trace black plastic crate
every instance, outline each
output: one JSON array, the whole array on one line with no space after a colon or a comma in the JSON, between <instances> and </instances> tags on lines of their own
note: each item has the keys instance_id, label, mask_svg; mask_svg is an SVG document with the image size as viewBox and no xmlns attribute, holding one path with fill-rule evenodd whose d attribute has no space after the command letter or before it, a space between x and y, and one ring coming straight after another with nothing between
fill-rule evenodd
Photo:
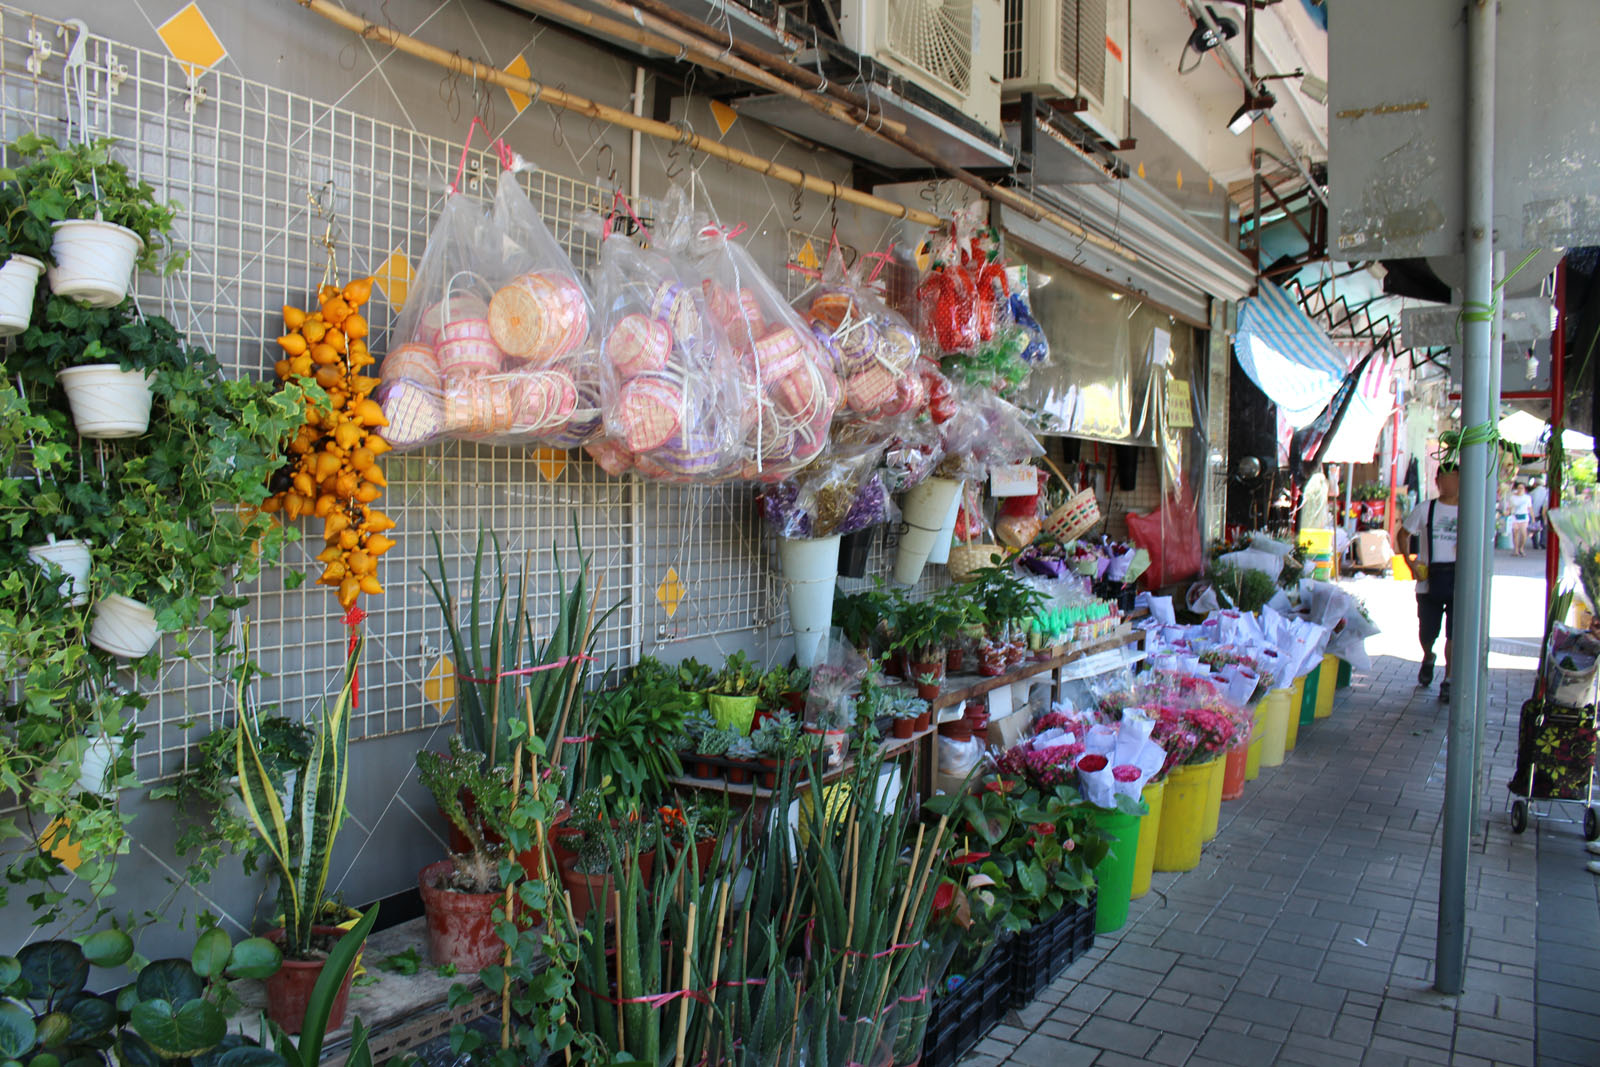
<instances>
[{"instance_id":1,"label":"black plastic crate","mask_svg":"<svg viewBox=\"0 0 1600 1067\"><path fill-rule=\"evenodd\" d=\"M956 989L935 1000L925 1033L921 1067L953 1067L1002 1019L1009 1006L1010 978L1017 939L1007 938L998 942L984 965L966 977Z\"/></svg>"},{"instance_id":2,"label":"black plastic crate","mask_svg":"<svg viewBox=\"0 0 1600 1067\"><path fill-rule=\"evenodd\" d=\"M1012 957L1012 975L1009 1006L1020 1008L1030 1003L1072 962L1093 947L1096 914L1095 897L1085 906L1070 904L1055 916L1025 932L1016 939Z\"/></svg>"}]
</instances>

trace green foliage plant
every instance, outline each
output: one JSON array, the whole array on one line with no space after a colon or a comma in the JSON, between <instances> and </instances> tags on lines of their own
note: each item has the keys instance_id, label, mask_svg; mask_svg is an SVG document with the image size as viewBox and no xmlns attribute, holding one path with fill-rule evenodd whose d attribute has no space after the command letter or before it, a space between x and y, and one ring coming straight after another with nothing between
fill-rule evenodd
<instances>
[{"instance_id":1,"label":"green foliage plant","mask_svg":"<svg viewBox=\"0 0 1600 1067\"><path fill-rule=\"evenodd\" d=\"M157 203L153 186L134 177L125 165L111 156L116 140L107 138L62 145L50 138L29 132L7 146L13 166L0 169L0 182L13 186L21 195L4 204L3 229L18 250L48 250L53 242L52 225L58 221L99 219L131 229L144 244L137 265L140 270L160 270L169 274L180 268L188 256L164 249L178 210L176 202Z\"/></svg>"},{"instance_id":2,"label":"green foliage plant","mask_svg":"<svg viewBox=\"0 0 1600 1067\"><path fill-rule=\"evenodd\" d=\"M262 740L250 715L241 715L234 756L245 810L277 872L279 907L284 918L284 948L287 955L304 960L311 952L314 927L324 902L334 842L345 817L348 780L348 738L353 689L362 643L359 639L352 644L338 698L326 702L314 728L312 746L299 770L293 795L287 809L267 772ZM240 682L238 706L246 707L245 682Z\"/></svg>"},{"instance_id":3,"label":"green foliage plant","mask_svg":"<svg viewBox=\"0 0 1600 1067\"><path fill-rule=\"evenodd\" d=\"M421 784L431 794L449 822L470 842L466 853L451 853L455 869L450 885L465 892L481 894L500 891L505 887L500 879L500 862L505 856L506 821L513 804L514 793L511 770L503 765L489 763L483 755L468 749L458 735L452 735L447 754L425 749L418 751L415 758Z\"/></svg>"}]
</instances>

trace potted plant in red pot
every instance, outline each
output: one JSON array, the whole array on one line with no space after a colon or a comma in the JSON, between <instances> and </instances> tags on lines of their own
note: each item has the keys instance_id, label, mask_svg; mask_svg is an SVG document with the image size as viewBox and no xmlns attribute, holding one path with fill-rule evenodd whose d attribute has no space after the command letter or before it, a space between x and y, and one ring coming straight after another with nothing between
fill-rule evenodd
<instances>
[{"instance_id":1,"label":"potted plant in red pot","mask_svg":"<svg viewBox=\"0 0 1600 1067\"><path fill-rule=\"evenodd\" d=\"M727 781L731 784L749 784L759 753L751 738L747 736L737 736L732 739L725 757L741 766L730 767L727 772Z\"/></svg>"},{"instance_id":2,"label":"potted plant in red pot","mask_svg":"<svg viewBox=\"0 0 1600 1067\"><path fill-rule=\"evenodd\" d=\"M713 725L709 728L701 731L695 746L697 754L701 756L722 759L727 757L729 749L740 736L734 731ZM695 764L694 776L707 779L725 776L726 772L724 768L717 764L705 761L700 761Z\"/></svg>"},{"instance_id":3,"label":"potted plant in red pot","mask_svg":"<svg viewBox=\"0 0 1600 1067\"><path fill-rule=\"evenodd\" d=\"M559 863L560 877L569 899L573 919L579 927L584 925L591 911L599 909L608 920L614 916L615 857L637 854L641 878L648 884L654 865L654 830L652 821L641 818L637 808L610 818L601 787L586 789L575 799L567 826L574 833L571 839L575 850L571 861Z\"/></svg>"},{"instance_id":4,"label":"potted plant in red pot","mask_svg":"<svg viewBox=\"0 0 1600 1067\"><path fill-rule=\"evenodd\" d=\"M246 682L238 684L239 727L234 750L240 795L248 818L277 871L279 904L285 925L265 935L279 945L284 957L283 967L266 982L269 1018L291 1034L300 1032L309 998L330 952L346 931L316 922L323 905L334 843L346 813L348 729L356 667L362 644L359 638L351 647L339 698L325 704L313 731L311 748L298 772L290 804L286 807L266 769L257 717L246 699ZM341 1026L348 1002L350 977L347 973L332 1006L329 1027Z\"/></svg>"},{"instance_id":5,"label":"potted plant in red pot","mask_svg":"<svg viewBox=\"0 0 1600 1067\"><path fill-rule=\"evenodd\" d=\"M918 715L916 708L910 706L904 702L895 701L888 711L893 721L892 736L896 739L909 739L913 736L915 728L915 722Z\"/></svg>"},{"instance_id":6,"label":"potted plant in red pot","mask_svg":"<svg viewBox=\"0 0 1600 1067\"><path fill-rule=\"evenodd\" d=\"M507 819L515 801L511 772L503 766L486 764L480 755L470 752L458 736L451 737L449 753L420 750L415 757L420 779L467 847L423 868L417 877L426 915L429 952L435 966L450 965L463 972L476 972L502 959L504 945L495 928L495 908L504 905L506 884L501 877L501 861L506 855ZM470 814L464 801L471 800Z\"/></svg>"}]
</instances>

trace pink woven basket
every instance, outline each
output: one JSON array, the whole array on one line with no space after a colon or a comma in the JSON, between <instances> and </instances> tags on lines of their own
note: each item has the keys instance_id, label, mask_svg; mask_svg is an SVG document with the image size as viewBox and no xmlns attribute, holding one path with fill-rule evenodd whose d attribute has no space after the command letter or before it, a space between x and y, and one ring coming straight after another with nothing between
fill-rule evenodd
<instances>
[{"instance_id":1,"label":"pink woven basket","mask_svg":"<svg viewBox=\"0 0 1600 1067\"><path fill-rule=\"evenodd\" d=\"M1062 543L1076 540L1100 522L1102 516L1093 489L1086 488L1076 492L1066 503L1055 509L1045 521L1045 530Z\"/></svg>"}]
</instances>

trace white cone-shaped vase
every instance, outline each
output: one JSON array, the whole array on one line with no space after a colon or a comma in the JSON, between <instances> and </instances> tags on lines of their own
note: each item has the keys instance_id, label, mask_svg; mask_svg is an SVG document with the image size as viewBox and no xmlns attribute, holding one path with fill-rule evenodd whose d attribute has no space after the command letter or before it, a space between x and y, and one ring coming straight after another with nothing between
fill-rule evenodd
<instances>
[{"instance_id":1,"label":"white cone-shaped vase","mask_svg":"<svg viewBox=\"0 0 1600 1067\"><path fill-rule=\"evenodd\" d=\"M919 580L942 527L953 499L957 497L961 482L938 477L930 477L906 492L900 500L905 528L899 541L893 579L903 585L913 585Z\"/></svg>"},{"instance_id":2,"label":"white cone-shaped vase","mask_svg":"<svg viewBox=\"0 0 1600 1067\"><path fill-rule=\"evenodd\" d=\"M840 535L811 539L778 539L778 551L789 600L792 627L795 637L797 663L804 668L811 669L820 658L824 639L830 629L838 567Z\"/></svg>"},{"instance_id":3,"label":"white cone-shaped vase","mask_svg":"<svg viewBox=\"0 0 1600 1067\"><path fill-rule=\"evenodd\" d=\"M961 487L952 498L944 523L941 527L929 556L928 562L943 565L948 563L949 555L952 546L956 523L959 514L962 497Z\"/></svg>"}]
</instances>

